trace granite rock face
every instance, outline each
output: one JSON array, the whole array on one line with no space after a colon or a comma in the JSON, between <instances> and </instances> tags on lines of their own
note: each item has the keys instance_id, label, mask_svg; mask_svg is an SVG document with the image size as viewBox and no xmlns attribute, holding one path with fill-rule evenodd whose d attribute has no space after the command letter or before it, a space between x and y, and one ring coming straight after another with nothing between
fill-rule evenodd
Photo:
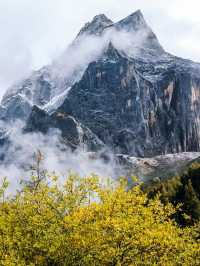
<instances>
[{"instance_id":1,"label":"granite rock face","mask_svg":"<svg viewBox=\"0 0 200 266\"><path fill-rule=\"evenodd\" d=\"M145 62L128 58L118 52L110 43L107 51L101 59L89 65L81 80L73 86L68 95L68 97L59 109L62 113L68 113L80 121L89 128L107 145L116 153L122 153L136 156L149 157L161 154L173 153L189 151L199 151L200 132L199 115L200 110L199 106L200 102L200 72L197 64L197 69L193 66L191 62L177 59L173 57L166 60L149 64Z\"/></svg>"},{"instance_id":2,"label":"granite rock face","mask_svg":"<svg viewBox=\"0 0 200 266\"><path fill-rule=\"evenodd\" d=\"M31 114L27 122L27 126L24 129L24 133L29 132L40 132L46 134L52 129L59 129L61 132L62 142L73 150L79 147L85 148L91 151L97 151L106 148L104 144L91 130L80 123L73 117L66 113L59 112L55 112L51 115L36 106L34 106L32 110Z\"/></svg>"},{"instance_id":3,"label":"granite rock face","mask_svg":"<svg viewBox=\"0 0 200 266\"><path fill-rule=\"evenodd\" d=\"M68 55L74 48L78 55L82 53L78 50L88 45L87 37L93 38L92 46L99 44L99 51L95 51L95 56L88 57L89 49L84 55L83 66L71 62L73 69L70 73L64 64L57 64L46 67L35 73L31 77L9 90L2 102L0 118L6 121L21 119L26 122L25 132L42 131L45 135L51 127L59 129L66 144L73 148L86 144L88 150L99 150L107 148L115 154L124 154L128 156L151 157L170 153L193 152L200 152L200 64L173 56L166 52L160 44L156 36L146 22L140 10L125 18L115 24L104 15L98 15L89 23L82 28L77 37L66 52L64 59L70 61ZM60 70L57 66L63 66L62 76L58 74ZM91 47L91 53L94 53L94 47Z\"/></svg>"}]
</instances>

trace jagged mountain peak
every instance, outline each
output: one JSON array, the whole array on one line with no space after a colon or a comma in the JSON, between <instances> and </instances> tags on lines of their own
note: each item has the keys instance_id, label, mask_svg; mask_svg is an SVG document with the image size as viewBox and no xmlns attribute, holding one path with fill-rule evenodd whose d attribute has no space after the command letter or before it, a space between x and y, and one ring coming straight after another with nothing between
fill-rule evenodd
<instances>
[{"instance_id":1,"label":"jagged mountain peak","mask_svg":"<svg viewBox=\"0 0 200 266\"><path fill-rule=\"evenodd\" d=\"M96 22L110 22L111 20L104 14L99 14L95 16L94 17L92 21L93 23Z\"/></svg>"},{"instance_id":2,"label":"jagged mountain peak","mask_svg":"<svg viewBox=\"0 0 200 266\"><path fill-rule=\"evenodd\" d=\"M93 34L96 35L100 35L106 27L108 27L112 25L113 23L107 16L103 14L99 14L94 17L91 22L86 23L82 29L80 31L77 37L79 37L83 35Z\"/></svg>"},{"instance_id":3,"label":"jagged mountain peak","mask_svg":"<svg viewBox=\"0 0 200 266\"><path fill-rule=\"evenodd\" d=\"M116 27L120 29L133 30L137 30L148 26L141 11L142 10L137 10L137 11L133 13L116 23L115 26Z\"/></svg>"},{"instance_id":4,"label":"jagged mountain peak","mask_svg":"<svg viewBox=\"0 0 200 266\"><path fill-rule=\"evenodd\" d=\"M141 10L138 10L135 12L123 19L113 25L114 28L121 32L127 32L131 34L132 36L133 44L132 42L133 47L134 45L138 46L139 49L146 54L155 56L163 54L165 52L162 46L161 46L157 37L145 20Z\"/></svg>"}]
</instances>

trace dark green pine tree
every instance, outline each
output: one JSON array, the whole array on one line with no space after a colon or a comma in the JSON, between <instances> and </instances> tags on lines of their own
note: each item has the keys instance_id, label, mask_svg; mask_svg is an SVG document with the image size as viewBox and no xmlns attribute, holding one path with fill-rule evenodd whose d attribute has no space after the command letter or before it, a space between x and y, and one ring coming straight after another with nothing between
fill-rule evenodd
<instances>
[{"instance_id":1,"label":"dark green pine tree","mask_svg":"<svg viewBox=\"0 0 200 266\"><path fill-rule=\"evenodd\" d=\"M186 212L195 220L200 219L200 201L193 187L191 180L188 180L188 184L186 185L184 190L185 194L185 198L184 205Z\"/></svg>"}]
</instances>

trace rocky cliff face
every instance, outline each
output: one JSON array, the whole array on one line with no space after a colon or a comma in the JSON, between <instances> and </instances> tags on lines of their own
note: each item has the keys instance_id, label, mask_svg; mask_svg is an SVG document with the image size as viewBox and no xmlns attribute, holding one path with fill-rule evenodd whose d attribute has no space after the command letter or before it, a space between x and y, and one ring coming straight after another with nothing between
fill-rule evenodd
<instances>
[{"instance_id":1,"label":"rocky cliff face","mask_svg":"<svg viewBox=\"0 0 200 266\"><path fill-rule=\"evenodd\" d=\"M31 114L24 129L24 133L29 132L40 132L44 134L48 133L49 130L54 128L60 129L63 143L70 147L73 150L79 147L85 148L91 151L97 151L103 149L105 146L103 142L88 128L79 122L73 117L67 113L57 111L52 114L51 115L35 106L34 106L32 110Z\"/></svg>"},{"instance_id":2,"label":"rocky cliff face","mask_svg":"<svg viewBox=\"0 0 200 266\"><path fill-rule=\"evenodd\" d=\"M23 119L26 123L26 132L40 131L45 133L51 128L57 128L61 130L63 138L69 146L75 148L81 145L86 145L89 150L98 150L106 147L116 154L125 154L130 156L149 157L170 153L191 152L200 152L200 65L191 61L182 59L169 54L163 49L154 33L147 24L141 12L138 11L115 24L104 15L97 16L83 27L75 40L67 50L65 55L52 65L42 69L18 85L9 90L2 102L1 109L1 118L7 121L15 120L17 118ZM71 63L72 67L69 72L70 54L74 52L79 55L82 49L87 46L87 51L84 50L84 59ZM59 74L62 67L62 75Z\"/></svg>"},{"instance_id":3,"label":"rocky cliff face","mask_svg":"<svg viewBox=\"0 0 200 266\"><path fill-rule=\"evenodd\" d=\"M183 60L170 56L165 60L151 63L127 57L115 49L111 43L110 43L104 55L97 61L90 63L81 80L74 85L69 92L67 98L64 102L58 109L60 113L72 116L90 129L104 143L116 153L120 153L144 157L149 157L161 154L173 153L189 151L199 151L199 110L200 112L199 103L200 75L199 66ZM30 119L28 123L32 123Z\"/></svg>"}]
</instances>

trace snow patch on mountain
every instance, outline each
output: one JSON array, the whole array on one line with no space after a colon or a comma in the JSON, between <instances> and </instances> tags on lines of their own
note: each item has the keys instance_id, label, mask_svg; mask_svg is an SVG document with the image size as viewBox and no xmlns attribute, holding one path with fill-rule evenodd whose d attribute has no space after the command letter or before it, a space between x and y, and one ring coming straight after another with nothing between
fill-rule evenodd
<instances>
[{"instance_id":1,"label":"snow patch on mountain","mask_svg":"<svg viewBox=\"0 0 200 266\"><path fill-rule=\"evenodd\" d=\"M58 108L62 105L68 94L71 88L70 86L69 88L68 88L60 94L58 95L57 95L50 100L46 105L44 105L42 109L43 109L50 114L51 114Z\"/></svg>"}]
</instances>

